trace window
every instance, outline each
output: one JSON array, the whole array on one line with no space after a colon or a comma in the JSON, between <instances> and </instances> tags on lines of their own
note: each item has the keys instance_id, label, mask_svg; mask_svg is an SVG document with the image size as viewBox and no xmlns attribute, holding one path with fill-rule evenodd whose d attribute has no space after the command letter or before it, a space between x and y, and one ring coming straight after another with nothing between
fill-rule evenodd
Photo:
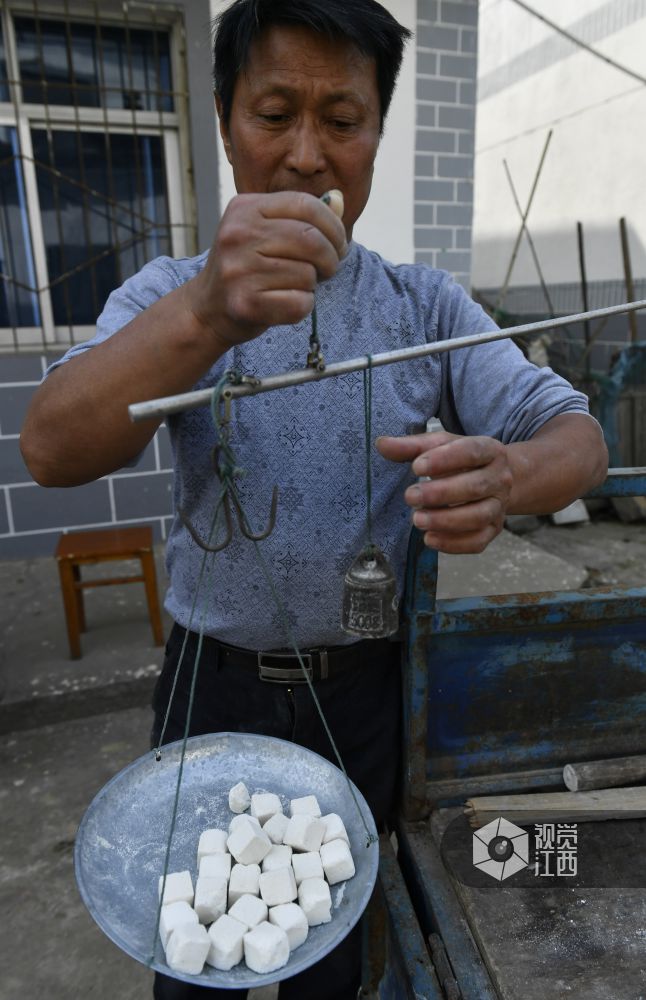
<instances>
[{"instance_id":1,"label":"window","mask_svg":"<svg viewBox=\"0 0 646 1000\"><path fill-rule=\"evenodd\" d=\"M88 338L110 291L160 253L178 256L195 251L194 226L188 224L189 178L186 160L186 94L182 91L181 18L175 9L140 2L111 5L96 0L73 8L69 0L57 4L31 2L2 7L0 53L0 349L61 346Z\"/></svg>"}]
</instances>

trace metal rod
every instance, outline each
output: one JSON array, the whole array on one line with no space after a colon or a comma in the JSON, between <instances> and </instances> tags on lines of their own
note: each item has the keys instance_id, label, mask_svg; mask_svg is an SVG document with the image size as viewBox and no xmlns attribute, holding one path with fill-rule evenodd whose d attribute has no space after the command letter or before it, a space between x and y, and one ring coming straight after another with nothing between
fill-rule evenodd
<instances>
[{"instance_id":1,"label":"metal rod","mask_svg":"<svg viewBox=\"0 0 646 1000\"><path fill-rule=\"evenodd\" d=\"M250 378L238 385L232 385L224 390L223 397L230 400L338 376L365 369L414 359L511 338L518 335L528 335L595 318L631 312L646 308L646 300L606 307L601 309L504 329L499 329L434 343L361 357L328 365L323 371L307 368L257 379ZM213 389L204 389L154 400L131 404L128 409L131 420L137 422L152 418L158 418L207 405L212 401Z\"/></svg>"},{"instance_id":2,"label":"metal rod","mask_svg":"<svg viewBox=\"0 0 646 1000\"><path fill-rule=\"evenodd\" d=\"M584 312L588 312L588 289L586 268L583 226L579 220L577 223L577 236L582 298L582 303ZM585 353L584 351L585 363L585 370L586 378L590 379L590 368L591 328L588 320L584 324Z\"/></svg>"},{"instance_id":3,"label":"metal rod","mask_svg":"<svg viewBox=\"0 0 646 1000\"><path fill-rule=\"evenodd\" d=\"M625 279L626 293L629 300L634 300L634 286L632 272L630 252L626 222L623 216L619 221L621 245ZM636 343L638 338L637 322L634 314L629 314L629 321L630 337L631 343Z\"/></svg>"}]
</instances>

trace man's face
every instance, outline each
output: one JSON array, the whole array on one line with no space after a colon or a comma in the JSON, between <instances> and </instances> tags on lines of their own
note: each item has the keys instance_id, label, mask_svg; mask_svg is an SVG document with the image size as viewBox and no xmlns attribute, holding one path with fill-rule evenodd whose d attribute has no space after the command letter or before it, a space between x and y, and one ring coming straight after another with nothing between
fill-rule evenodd
<instances>
[{"instance_id":1,"label":"man's face","mask_svg":"<svg viewBox=\"0 0 646 1000\"><path fill-rule=\"evenodd\" d=\"M253 43L247 67L236 80L229 124L220 126L227 156L232 165L237 193L307 192L318 197L334 187L342 190L345 202L344 222L349 236L367 201L372 181L374 160L379 143L381 119L375 60L364 56L350 43L328 39L302 27L274 26Z\"/></svg>"}]
</instances>

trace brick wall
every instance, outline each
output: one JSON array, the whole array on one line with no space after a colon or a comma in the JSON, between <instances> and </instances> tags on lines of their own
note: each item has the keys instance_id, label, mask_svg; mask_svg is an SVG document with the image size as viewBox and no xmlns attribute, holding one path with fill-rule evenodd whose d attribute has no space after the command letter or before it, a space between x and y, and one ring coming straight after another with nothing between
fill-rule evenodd
<instances>
[{"instance_id":1,"label":"brick wall","mask_svg":"<svg viewBox=\"0 0 646 1000\"><path fill-rule=\"evenodd\" d=\"M43 355L0 355L0 558L25 557L52 554L62 531L137 523L152 524L157 539L165 538L170 522L172 506L172 463L167 431L163 426L144 453L136 468L122 471L85 486L67 489L43 489L34 483L22 460L19 448L19 432L31 397L47 366L53 359Z\"/></svg>"},{"instance_id":2,"label":"brick wall","mask_svg":"<svg viewBox=\"0 0 646 1000\"><path fill-rule=\"evenodd\" d=\"M417 51L417 114L415 176L415 242L416 260L450 271L466 288L470 284L471 232L473 206L473 164L476 93L478 0L418 0Z\"/></svg>"}]
</instances>

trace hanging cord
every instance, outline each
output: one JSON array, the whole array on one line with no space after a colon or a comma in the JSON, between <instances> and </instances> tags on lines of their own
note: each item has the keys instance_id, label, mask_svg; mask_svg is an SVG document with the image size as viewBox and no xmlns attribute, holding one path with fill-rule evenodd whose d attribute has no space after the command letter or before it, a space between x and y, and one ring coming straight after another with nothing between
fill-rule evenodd
<instances>
[{"instance_id":1,"label":"hanging cord","mask_svg":"<svg viewBox=\"0 0 646 1000\"><path fill-rule=\"evenodd\" d=\"M198 669L202 649L204 633L204 625L207 603L205 598L202 607L198 643L194 660L186 719L180 755L180 759L169 831L166 845L163 875L151 948L151 952L148 965L152 966L158 936L165 889L170 861L170 853L176 824L188 736L190 729ZM175 676L173 687L164 725L165 729L181 663L183 659L196 600L194 599L189 627L186 631ZM196 591L196 598L203 578L203 573L209 553L204 552L201 570ZM160 746L162 741L160 737L160 744L156 752L156 759L161 760ZM203 595L206 599L206 589Z\"/></svg>"},{"instance_id":2,"label":"hanging cord","mask_svg":"<svg viewBox=\"0 0 646 1000\"><path fill-rule=\"evenodd\" d=\"M162 907L168 872L172 842L175 830L188 736L190 729L198 670L204 638L204 626L207 604L207 592L205 589L200 618L198 643L194 660L186 719L169 831L165 851L164 868L150 955L148 965L152 966L158 936ZM196 607L205 576L211 569L207 565L209 553L204 551L189 617L175 673L163 724L155 754L156 762L161 760L163 742L189 637L195 614ZM227 483L223 482L211 525L208 541L210 545L215 535L220 514L226 493ZM227 371L215 387L213 395L219 400L226 385L239 381L234 374ZM231 452L227 456L227 472L232 477L238 470L230 463ZM224 445L226 435L220 431L220 445ZM211 553L211 565L215 559Z\"/></svg>"},{"instance_id":3,"label":"hanging cord","mask_svg":"<svg viewBox=\"0 0 646 1000\"><path fill-rule=\"evenodd\" d=\"M205 551L202 561L189 618L189 623L185 633L178 661L159 739L155 752L156 760L161 760L163 742L176 690L178 680L186 649L190 627L193 621L197 600L204 575L208 552ZM209 534L209 542L214 537L225 492L221 491Z\"/></svg>"},{"instance_id":4,"label":"hanging cord","mask_svg":"<svg viewBox=\"0 0 646 1000\"><path fill-rule=\"evenodd\" d=\"M297 658L304 677L306 681L339 766L344 776L366 832L368 846L377 840L369 829L324 714L293 632L286 609L274 583L268 566L260 550L259 543L253 540L256 557L280 616L282 624ZM223 426L220 410L220 401L216 389L212 396L211 411L224 459L221 466L221 477L223 485L230 491L240 512L246 531L251 535L251 530L234 481L234 475L239 471L236 460L228 440L227 425Z\"/></svg>"},{"instance_id":5,"label":"hanging cord","mask_svg":"<svg viewBox=\"0 0 646 1000\"><path fill-rule=\"evenodd\" d=\"M208 554L205 550L202 560L189 617L189 622L186 630L175 673L163 724L155 754L158 762L161 758L161 749L169 718L184 657L189 634L194 617L197 601L205 571ZM208 539L209 546L215 536L227 489L227 483L223 481L212 521ZM225 387L230 384L234 384L240 379L230 371L226 371L213 390L213 396L219 400ZM221 431L220 425L216 423L220 436L219 443L222 447L224 436ZM226 455L227 469L231 466L231 455ZM232 474L238 470L233 469Z\"/></svg>"},{"instance_id":6,"label":"hanging cord","mask_svg":"<svg viewBox=\"0 0 646 1000\"><path fill-rule=\"evenodd\" d=\"M318 335L318 320L316 302L315 300L311 316L311 333L309 341L309 349L306 366L308 368L313 368L319 371L325 370L325 363Z\"/></svg>"},{"instance_id":7,"label":"hanging cord","mask_svg":"<svg viewBox=\"0 0 646 1000\"><path fill-rule=\"evenodd\" d=\"M339 766L342 772L366 833L366 848L379 839L371 833L338 749L324 714L309 674L306 668L285 607L276 588L267 564L260 550L259 543L254 541L254 546L258 562L274 600L290 644L293 649L322 723Z\"/></svg>"},{"instance_id":8,"label":"hanging cord","mask_svg":"<svg viewBox=\"0 0 646 1000\"><path fill-rule=\"evenodd\" d=\"M216 529L219 515L226 492L230 491L236 502L246 529L253 534L243 508L233 478L243 470L238 467L230 445L228 420L223 422L220 412L222 393L226 385L239 382L240 377L228 371L213 390L211 409L221 455L220 472L222 488L214 516L209 537L210 542ZM252 539L257 559L275 603L291 645L294 651L336 758L342 772L366 833L366 849L379 838L371 833L324 714L293 632L286 609L280 597L257 541ZM194 700L197 676L203 643L206 608L206 591L201 613L198 643L195 656L183 739L169 831L166 847L161 889L153 937L149 967L153 963L170 860L170 853L176 824L186 751ZM161 759L161 746L168 721L200 589L203 584L209 552L205 551L202 562L190 615L175 675L158 747L155 752L157 761Z\"/></svg>"},{"instance_id":9,"label":"hanging cord","mask_svg":"<svg viewBox=\"0 0 646 1000\"><path fill-rule=\"evenodd\" d=\"M363 374L364 394L364 416L365 438L366 466L366 524L368 544L367 549L373 553L375 549L372 532L372 469L371 465L372 435L372 378L373 374L372 361L372 356L368 354L367 359L368 365Z\"/></svg>"}]
</instances>

